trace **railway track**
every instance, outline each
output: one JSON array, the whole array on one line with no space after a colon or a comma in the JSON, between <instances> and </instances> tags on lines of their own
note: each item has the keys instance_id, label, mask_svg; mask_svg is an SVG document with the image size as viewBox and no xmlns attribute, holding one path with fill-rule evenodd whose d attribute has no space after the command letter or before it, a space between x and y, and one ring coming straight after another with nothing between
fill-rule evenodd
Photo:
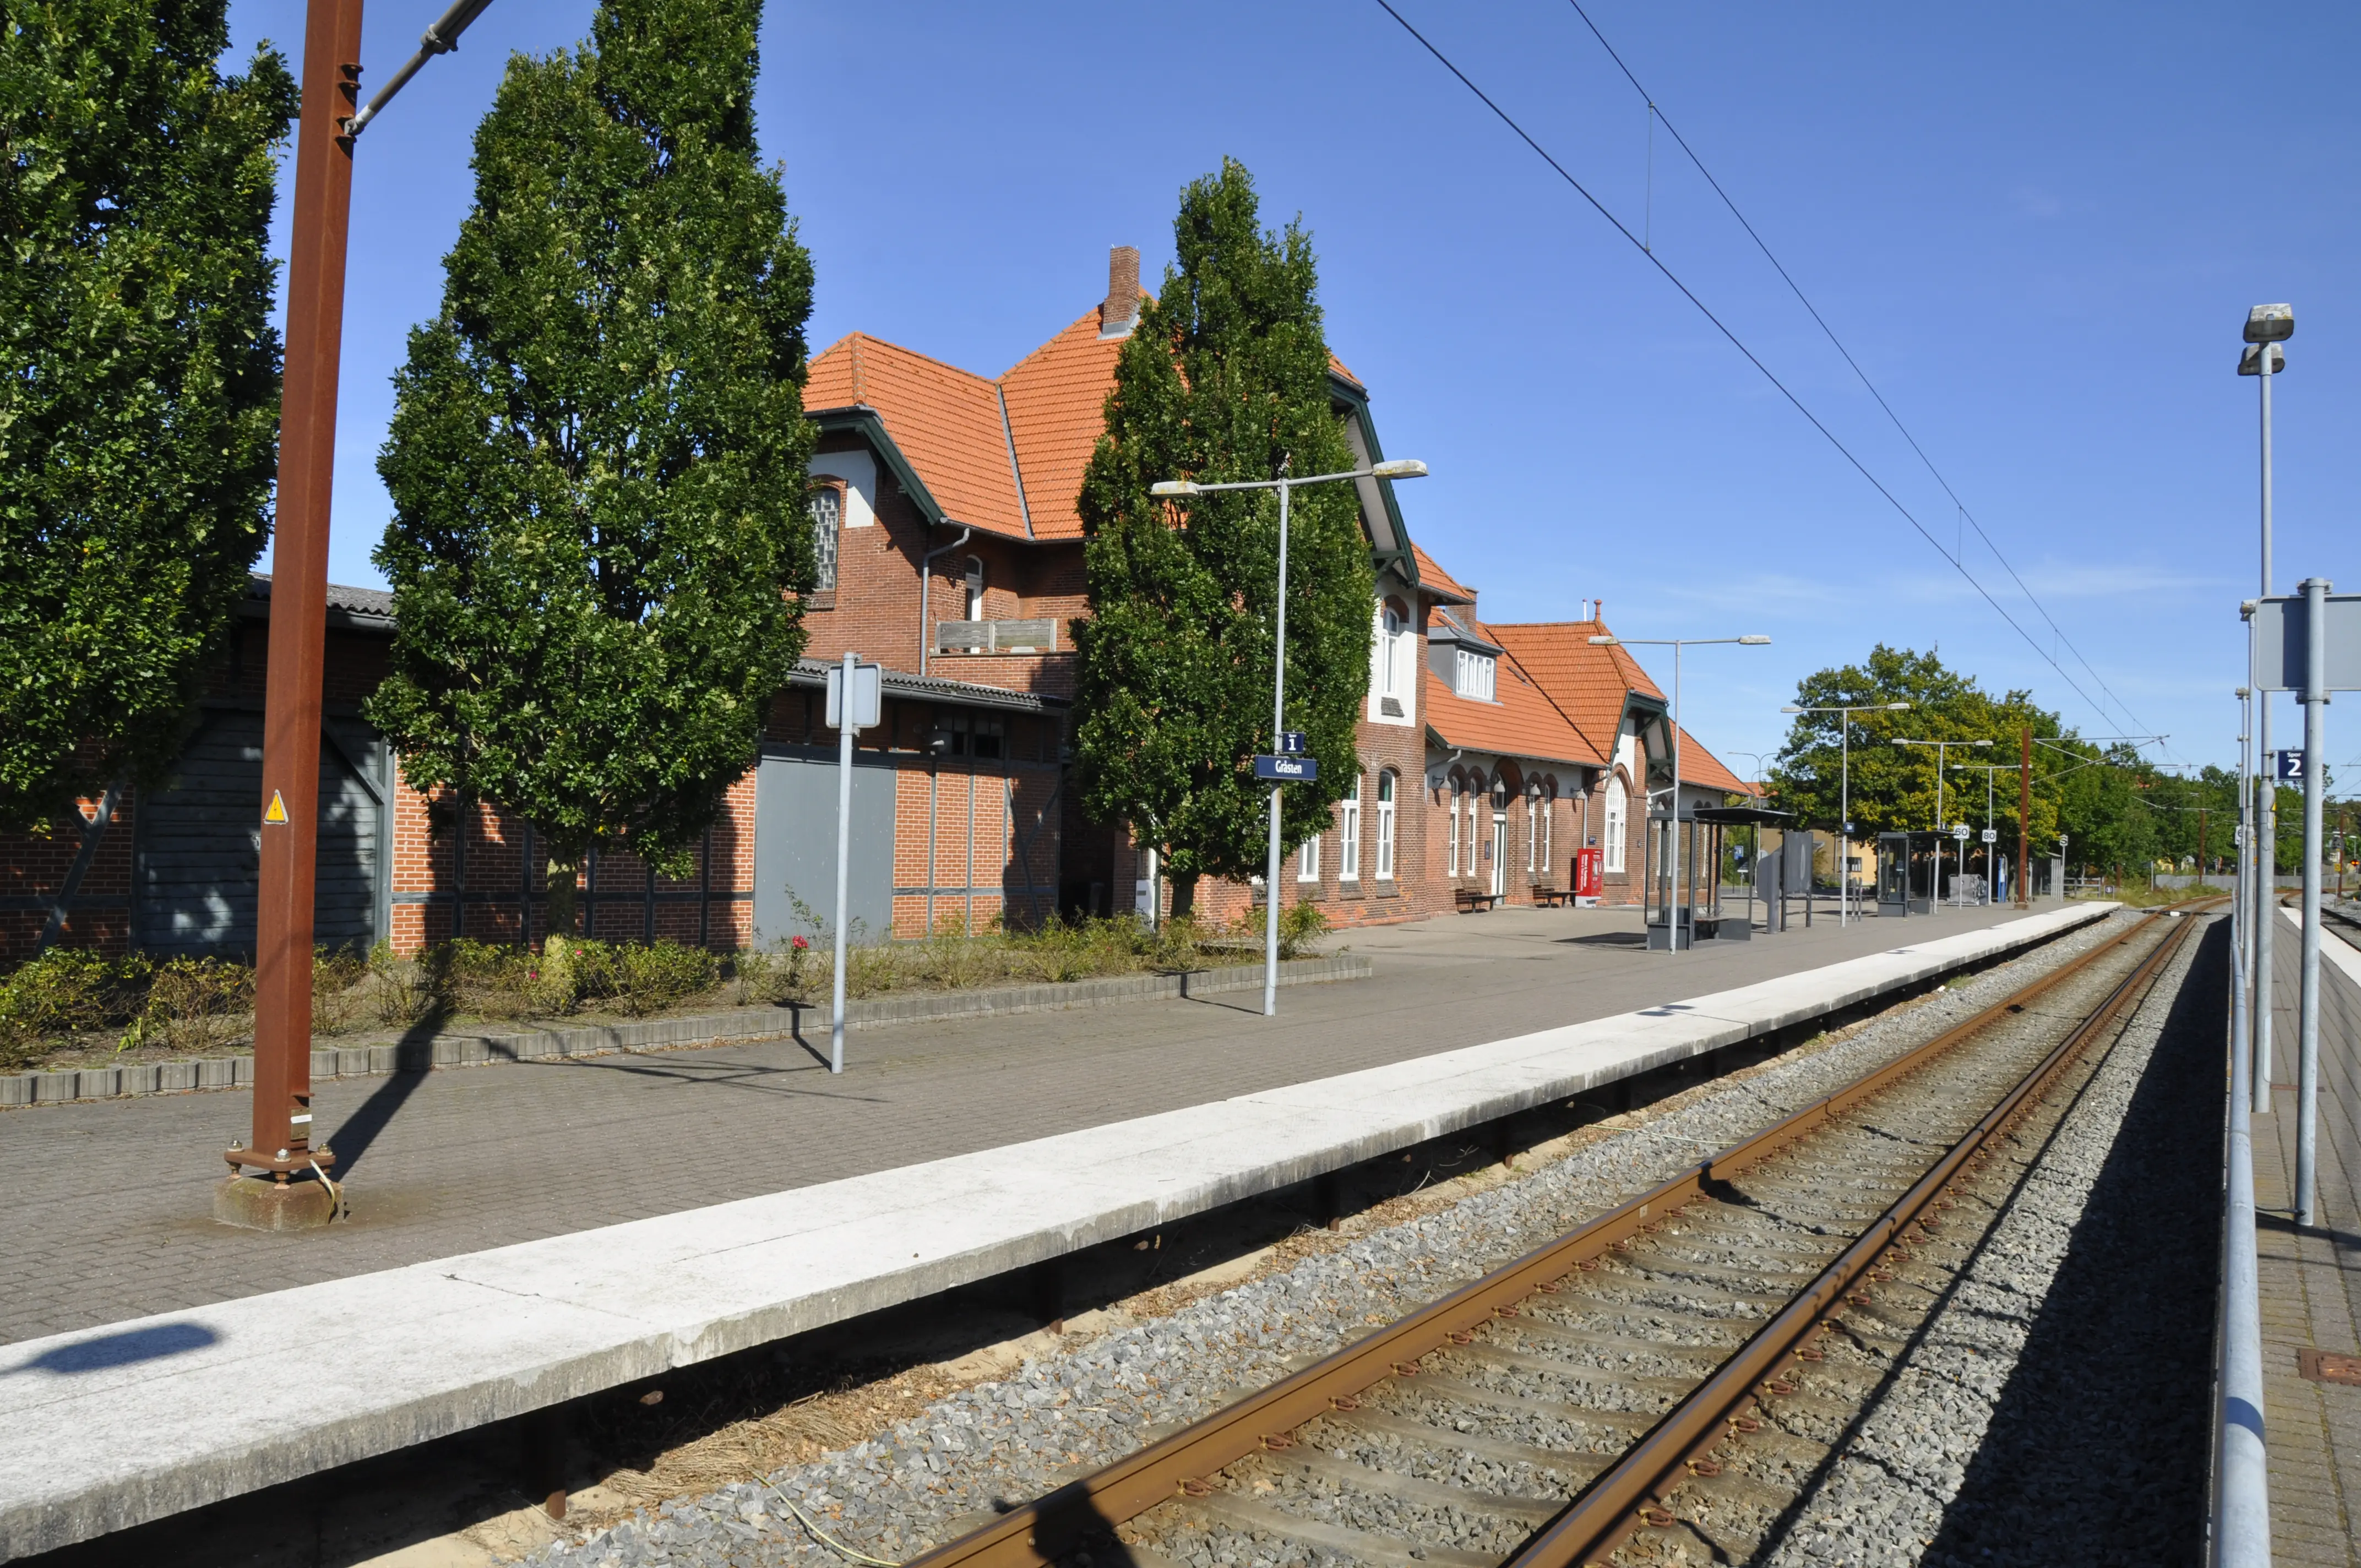
<instances>
[{"instance_id":1,"label":"railway track","mask_svg":"<svg viewBox=\"0 0 2361 1568\"><path fill-rule=\"evenodd\" d=\"M1607 1559L1745 1561L1790 1512L1982 1228L1975 1182L2004 1179L2018 1156L2010 1139L2085 1057L2112 1039L2197 922L2158 914L2149 917L1900 1058L1452 1295L917 1559L909 1568L1098 1568L1127 1559L1145 1567L1557 1568Z\"/></svg>"}]
</instances>

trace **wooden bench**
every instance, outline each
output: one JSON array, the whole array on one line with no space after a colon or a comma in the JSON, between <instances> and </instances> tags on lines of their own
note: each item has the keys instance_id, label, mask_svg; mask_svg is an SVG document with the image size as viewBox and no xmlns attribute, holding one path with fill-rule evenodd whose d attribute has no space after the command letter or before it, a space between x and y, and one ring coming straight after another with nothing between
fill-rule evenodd
<instances>
[{"instance_id":1,"label":"wooden bench","mask_svg":"<svg viewBox=\"0 0 2361 1568\"><path fill-rule=\"evenodd\" d=\"M1572 895L1570 891L1542 883L1533 883L1530 890L1534 903L1537 906L1554 907L1569 904Z\"/></svg>"},{"instance_id":2,"label":"wooden bench","mask_svg":"<svg viewBox=\"0 0 2361 1568\"><path fill-rule=\"evenodd\" d=\"M1499 895L1488 892L1466 888L1454 889L1454 901L1456 911L1463 912L1488 911L1499 900Z\"/></svg>"}]
</instances>

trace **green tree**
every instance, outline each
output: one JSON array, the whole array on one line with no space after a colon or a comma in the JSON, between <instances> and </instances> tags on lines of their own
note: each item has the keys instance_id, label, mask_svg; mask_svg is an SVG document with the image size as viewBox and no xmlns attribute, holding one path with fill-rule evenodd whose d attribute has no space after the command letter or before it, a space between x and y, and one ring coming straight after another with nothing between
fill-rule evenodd
<instances>
[{"instance_id":1,"label":"green tree","mask_svg":"<svg viewBox=\"0 0 2361 1568\"><path fill-rule=\"evenodd\" d=\"M0 16L0 828L42 828L80 795L117 779L154 783L179 756L201 674L222 640L267 535L279 390L279 342L268 321L274 274L266 242L275 190L274 155L296 110L296 90L280 57L265 44L239 77L219 72L228 40L225 0L51 0Z\"/></svg>"},{"instance_id":2,"label":"green tree","mask_svg":"<svg viewBox=\"0 0 2361 1568\"><path fill-rule=\"evenodd\" d=\"M1799 684L1795 704L1806 708L1909 703L1907 710L1861 712L1850 717L1850 803L1856 838L1883 832L1938 828L1937 748L1894 745L1899 739L1966 742L1940 753L1949 769L1939 795L1944 823L1982 820L1985 779L1969 768L2019 761L2022 731L2029 728L2037 741L2060 735L2059 717L2036 706L2027 692L2011 692L1995 699L1969 676L1944 666L1938 654L1876 645L1863 664L1820 670ZM1840 714L1806 712L1796 717L1773 771L1775 807L1795 813L1805 825L1832 831L1838 827L1844 762ZM2017 781L2004 774L1995 780L1993 820L2014 852L2018 799ZM2031 830L2044 843L2056 830L2055 800L2037 790ZM2037 744L2036 777L2041 776L2043 749Z\"/></svg>"},{"instance_id":3,"label":"green tree","mask_svg":"<svg viewBox=\"0 0 2361 1568\"><path fill-rule=\"evenodd\" d=\"M393 584L398 630L389 675L368 706L417 788L447 785L527 818L546 848L552 933L573 929L577 866L592 846L619 842L678 875L730 784L755 760L764 714L803 645L799 597L813 578L806 471L812 436L800 411L812 269L792 230L778 172L757 164L752 114L758 0L606 0L576 52L513 60L475 142L477 204L447 259L443 313L412 334L380 469L396 510L376 558Z\"/></svg>"},{"instance_id":4,"label":"green tree","mask_svg":"<svg viewBox=\"0 0 2361 1568\"><path fill-rule=\"evenodd\" d=\"M1187 187L1175 225L1178 258L1118 356L1115 384L1080 498L1093 616L1078 627L1076 778L1083 806L1098 820L1127 820L1137 839L1158 850L1173 882L1175 912L1189 909L1200 876L1241 879L1263 868L1268 788L1252 778L1251 757L1269 745L1279 510L1272 492L1228 492L1170 506L1148 493L1158 479L1241 480L1340 471L1355 466L1341 418L1332 404L1312 247L1299 221L1276 233L1264 231L1248 171L1226 159L1220 171ZM1367 696L1374 580L1353 487L1335 483L1294 492L1289 531L1287 726L1305 732L1321 780L1283 790L1282 838L1290 847L1323 828L1358 773L1354 725Z\"/></svg>"}]
</instances>

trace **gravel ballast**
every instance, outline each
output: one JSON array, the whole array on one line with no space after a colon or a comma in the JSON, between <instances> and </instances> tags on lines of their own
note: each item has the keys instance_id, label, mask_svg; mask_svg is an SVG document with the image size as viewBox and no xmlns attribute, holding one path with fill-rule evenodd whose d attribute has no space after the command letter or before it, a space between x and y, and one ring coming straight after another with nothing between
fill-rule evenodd
<instances>
[{"instance_id":1,"label":"gravel ballast","mask_svg":"<svg viewBox=\"0 0 2361 1568\"><path fill-rule=\"evenodd\" d=\"M2120 915L1743 1074L1690 1091L1674 1107L1585 1146L1563 1158L1403 1224L1355 1227L1333 1250L1150 1321L1137 1322L950 1396L881 1436L811 1463L661 1506L590 1538L550 1547L535 1561L624 1568L651 1563L732 1564L841 1563L848 1558L816 1539L814 1525L855 1552L899 1563L982 1521L995 1506L1024 1499L1138 1448L1151 1434L1207 1414L1241 1389L1261 1385L1494 1268L1927 1039L2093 946L2120 936L2132 922ZM1544 1478L1517 1456L1496 1454L1464 1474L1433 1476L1514 1496ZM1474 1528L1469 1551L1495 1552L1488 1525ZM1554 1470L1554 1492L1577 1478Z\"/></svg>"}]
</instances>

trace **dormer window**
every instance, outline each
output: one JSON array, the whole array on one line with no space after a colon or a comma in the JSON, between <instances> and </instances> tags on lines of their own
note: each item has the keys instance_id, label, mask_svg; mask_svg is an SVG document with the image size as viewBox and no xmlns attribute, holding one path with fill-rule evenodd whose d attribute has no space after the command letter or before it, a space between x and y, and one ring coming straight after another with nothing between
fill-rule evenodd
<instances>
[{"instance_id":1,"label":"dormer window","mask_svg":"<svg viewBox=\"0 0 2361 1568\"><path fill-rule=\"evenodd\" d=\"M1456 650L1454 687L1456 696L1472 700L1496 701L1497 681L1497 662L1495 657L1475 652L1463 647Z\"/></svg>"}]
</instances>

